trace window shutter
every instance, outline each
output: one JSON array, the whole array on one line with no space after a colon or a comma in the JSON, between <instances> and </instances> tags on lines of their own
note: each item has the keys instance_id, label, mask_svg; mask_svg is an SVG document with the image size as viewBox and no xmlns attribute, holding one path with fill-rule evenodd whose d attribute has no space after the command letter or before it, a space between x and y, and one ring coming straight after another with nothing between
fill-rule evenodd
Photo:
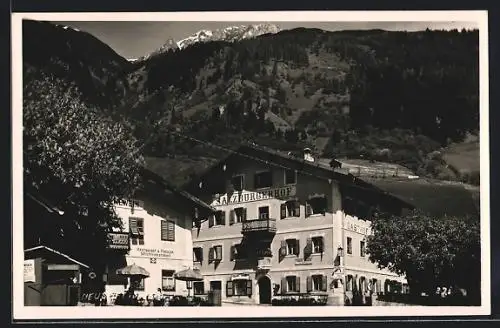
<instances>
[{"instance_id":1,"label":"window shutter","mask_svg":"<svg viewBox=\"0 0 500 328\"><path fill-rule=\"evenodd\" d=\"M298 217L300 217L300 203L298 200L294 202L295 208L295 215Z\"/></svg>"},{"instance_id":2,"label":"window shutter","mask_svg":"<svg viewBox=\"0 0 500 328\"><path fill-rule=\"evenodd\" d=\"M325 275L323 275L322 278L321 290L323 291L327 291L327 276Z\"/></svg>"},{"instance_id":3,"label":"window shutter","mask_svg":"<svg viewBox=\"0 0 500 328\"><path fill-rule=\"evenodd\" d=\"M212 214L209 218L208 222L209 226L210 227L214 226L215 216L213 215Z\"/></svg>"},{"instance_id":4,"label":"window shutter","mask_svg":"<svg viewBox=\"0 0 500 328\"><path fill-rule=\"evenodd\" d=\"M233 209L234 210L230 210L229 219L229 225L233 225L235 221L235 210Z\"/></svg>"},{"instance_id":5,"label":"window shutter","mask_svg":"<svg viewBox=\"0 0 500 328\"><path fill-rule=\"evenodd\" d=\"M221 224L224 225L226 224L226 213L227 212L223 211L221 217Z\"/></svg>"},{"instance_id":6,"label":"window shutter","mask_svg":"<svg viewBox=\"0 0 500 328\"><path fill-rule=\"evenodd\" d=\"M312 290L312 278L311 276L307 276L306 281L306 288L307 292L311 292Z\"/></svg>"},{"instance_id":7,"label":"window shutter","mask_svg":"<svg viewBox=\"0 0 500 328\"><path fill-rule=\"evenodd\" d=\"M130 233L136 235L138 234L137 223L137 218L129 218L129 227Z\"/></svg>"},{"instance_id":8,"label":"window shutter","mask_svg":"<svg viewBox=\"0 0 500 328\"><path fill-rule=\"evenodd\" d=\"M200 247L199 249L200 263L203 263L204 257L204 249Z\"/></svg>"},{"instance_id":9,"label":"window shutter","mask_svg":"<svg viewBox=\"0 0 500 328\"><path fill-rule=\"evenodd\" d=\"M306 246L304 250L304 255L306 259L309 259L312 253L313 249L312 243L312 239L307 237Z\"/></svg>"},{"instance_id":10,"label":"window shutter","mask_svg":"<svg viewBox=\"0 0 500 328\"><path fill-rule=\"evenodd\" d=\"M299 256L300 252L300 240L298 239L296 239L296 243L297 247L296 246L295 253L296 251L295 255Z\"/></svg>"},{"instance_id":11,"label":"window shutter","mask_svg":"<svg viewBox=\"0 0 500 328\"><path fill-rule=\"evenodd\" d=\"M306 202L305 209L306 213L305 211L305 216L307 217L311 215L312 215L312 208L310 204Z\"/></svg>"},{"instance_id":12,"label":"window shutter","mask_svg":"<svg viewBox=\"0 0 500 328\"><path fill-rule=\"evenodd\" d=\"M286 203L282 203L280 206L280 210L281 214L280 218L283 219L287 217L287 212Z\"/></svg>"},{"instance_id":13,"label":"window shutter","mask_svg":"<svg viewBox=\"0 0 500 328\"><path fill-rule=\"evenodd\" d=\"M167 221L163 220L161 220L161 240L168 240L168 234Z\"/></svg>"},{"instance_id":14,"label":"window shutter","mask_svg":"<svg viewBox=\"0 0 500 328\"><path fill-rule=\"evenodd\" d=\"M247 280L246 292L247 296L251 296L252 294L252 280Z\"/></svg>"},{"instance_id":15,"label":"window shutter","mask_svg":"<svg viewBox=\"0 0 500 328\"><path fill-rule=\"evenodd\" d=\"M247 219L247 208L243 208L242 213L242 222L245 222Z\"/></svg>"},{"instance_id":16,"label":"window shutter","mask_svg":"<svg viewBox=\"0 0 500 328\"><path fill-rule=\"evenodd\" d=\"M233 282L231 281L227 281L226 288L226 296L229 297L233 296Z\"/></svg>"},{"instance_id":17,"label":"window shutter","mask_svg":"<svg viewBox=\"0 0 500 328\"><path fill-rule=\"evenodd\" d=\"M281 280L281 294L285 294L287 291L287 282L286 277L283 277Z\"/></svg>"},{"instance_id":18,"label":"window shutter","mask_svg":"<svg viewBox=\"0 0 500 328\"><path fill-rule=\"evenodd\" d=\"M137 225L137 231L139 235L143 236L144 234L144 220L142 218L138 218L136 219Z\"/></svg>"},{"instance_id":19,"label":"window shutter","mask_svg":"<svg viewBox=\"0 0 500 328\"><path fill-rule=\"evenodd\" d=\"M167 240L170 241L175 241L175 222L171 221L167 221Z\"/></svg>"},{"instance_id":20,"label":"window shutter","mask_svg":"<svg viewBox=\"0 0 500 328\"><path fill-rule=\"evenodd\" d=\"M193 262L196 262L196 248L193 248Z\"/></svg>"},{"instance_id":21,"label":"window shutter","mask_svg":"<svg viewBox=\"0 0 500 328\"><path fill-rule=\"evenodd\" d=\"M215 250L216 252L216 259L218 260L222 260L222 246L216 246Z\"/></svg>"},{"instance_id":22,"label":"window shutter","mask_svg":"<svg viewBox=\"0 0 500 328\"><path fill-rule=\"evenodd\" d=\"M296 278L296 292L300 292L300 278L298 275Z\"/></svg>"},{"instance_id":23,"label":"window shutter","mask_svg":"<svg viewBox=\"0 0 500 328\"><path fill-rule=\"evenodd\" d=\"M230 261L234 261L236 252L236 248L235 245L232 245L230 249Z\"/></svg>"},{"instance_id":24,"label":"window shutter","mask_svg":"<svg viewBox=\"0 0 500 328\"><path fill-rule=\"evenodd\" d=\"M280 251L280 255L283 257L286 256L287 246L286 240L282 240L281 243Z\"/></svg>"},{"instance_id":25,"label":"window shutter","mask_svg":"<svg viewBox=\"0 0 500 328\"><path fill-rule=\"evenodd\" d=\"M214 248L210 248L209 251L209 263L213 262L214 260Z\"/></svg>"}]
</instances>

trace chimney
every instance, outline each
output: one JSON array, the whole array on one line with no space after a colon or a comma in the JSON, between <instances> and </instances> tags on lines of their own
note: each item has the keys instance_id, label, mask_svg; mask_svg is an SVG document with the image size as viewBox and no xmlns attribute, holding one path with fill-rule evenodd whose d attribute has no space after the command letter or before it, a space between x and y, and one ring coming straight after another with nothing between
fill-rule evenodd
<instances>
[{"instance_id":1,"label":"chimney","mask_svg":"<svg viewBox=\"0 0 500 328\"><path fill-rule=\"evenodd\" d=\"M303 150L304 158L305 161L314 162L314 156L313 158L311 150L310 148L306 148Z\"/></svg>"}]
</instances>

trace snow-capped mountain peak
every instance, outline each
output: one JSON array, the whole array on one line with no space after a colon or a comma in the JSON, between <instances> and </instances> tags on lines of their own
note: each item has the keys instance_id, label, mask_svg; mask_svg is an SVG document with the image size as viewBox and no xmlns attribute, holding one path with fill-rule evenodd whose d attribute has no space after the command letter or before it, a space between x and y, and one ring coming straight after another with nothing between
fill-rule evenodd
<instances>
[{"instance_id":1,"label":"snow-capped mountain peak","mask_svg":"<svg viewBox=\"0 0 500 328\"><path fill-rule=\"evenodd\" d=\"M281 30L277 25L265 23L260 24L229 26L224 28L212 30L201 30L181 40L177 41L170 39L158 49L150 54L138 59L138 61L142 61L172 49L182 49L194 44L202 42L221 41L233 42L256 37L264 34L277 33Z\"/></svg>"}]
</instances>

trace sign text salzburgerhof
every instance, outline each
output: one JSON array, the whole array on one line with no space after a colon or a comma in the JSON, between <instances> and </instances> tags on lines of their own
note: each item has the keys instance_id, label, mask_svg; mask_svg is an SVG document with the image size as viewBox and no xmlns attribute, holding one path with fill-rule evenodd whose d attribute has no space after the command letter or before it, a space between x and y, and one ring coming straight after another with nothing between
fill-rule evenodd
<instances>
[{"instance_id":1,"label":"sign text salzburgerhof","mask_svg":"<svg viewBox=\"0 0 500 328\"><path fill-rule=\"evenodd\" d=\"M263 191L252 191L234 192L230 197L226 194L215 200L212 204L213 206L228 205L242 203L264 200L275 198L282 198L291 197L296 195L296 186L289 186L285 187L270 189Z\"/></svg>"}]
</instances>

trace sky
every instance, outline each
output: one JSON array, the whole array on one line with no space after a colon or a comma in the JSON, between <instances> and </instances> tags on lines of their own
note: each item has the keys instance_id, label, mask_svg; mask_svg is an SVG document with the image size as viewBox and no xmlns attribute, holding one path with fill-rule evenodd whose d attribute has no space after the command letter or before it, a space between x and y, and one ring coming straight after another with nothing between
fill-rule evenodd
<instances>
[{"instance_id":1,"label":"sky","mask_svg":"<svg viewBox=\"0 0 500 328\"><path fill-rule=\"evenodd\" d=\"M139 58L161 47L168 39L181 40L200 30L205 29L211 30L230 26L239 25L257 24L259 22L221 22L197 21L193 22L183 21L170 22L166 21L71 21L54 21L54 23L66 25L85 31L95 36L115 50L120 55L128 59ZM364 22L360 21L350 22L281 22L268 22L277 25L283 30L300 27L315 28L331 31L368 29L401 30L413 31L429 29L473 29L478 27L476 22L426 22L422 21L416 22Z\"/></svg>"}]
</instances>

